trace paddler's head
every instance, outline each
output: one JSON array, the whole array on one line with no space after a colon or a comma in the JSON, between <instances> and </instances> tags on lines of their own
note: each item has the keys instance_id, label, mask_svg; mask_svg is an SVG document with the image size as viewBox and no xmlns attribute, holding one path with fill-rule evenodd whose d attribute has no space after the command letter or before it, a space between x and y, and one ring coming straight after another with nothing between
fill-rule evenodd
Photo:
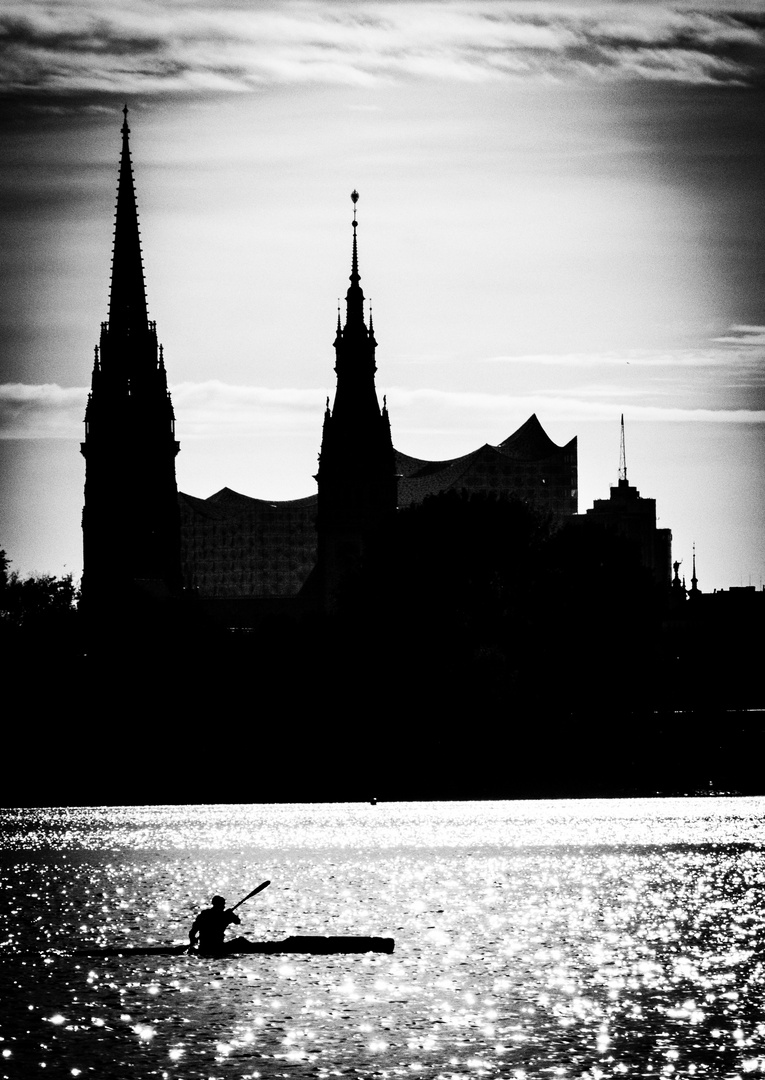
<instances>
[{"instance_id":1,"label":"paddler's head","mask_svg":"<svg viewBox=\"0 0 765 1080\"><path fill-rule=\"evenodd\" d=\"M213 909L218 909L222 910L225 909L225 900L222 896L217 895L213 896L211 901Z\"/></svg>"}]
</instances>

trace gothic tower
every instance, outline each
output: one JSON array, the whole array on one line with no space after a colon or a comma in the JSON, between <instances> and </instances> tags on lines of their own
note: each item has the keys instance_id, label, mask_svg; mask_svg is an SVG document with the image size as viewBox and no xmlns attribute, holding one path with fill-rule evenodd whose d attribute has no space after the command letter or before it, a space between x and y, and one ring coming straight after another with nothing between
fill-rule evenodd
<instances>
[{"instance_id":1,"label":"gothic tower","mask_svg":"<svg viewBox=\"0 0 765 1080\"><path fill-rule=\"evenodd\" d=\"M346 322L342 327L339 309L335 342L337 383L333 409L326 407L318 472L318 567L325 606L331 608L339 583L360 566L368 538L397 507L397 477L387 406L380 409L375 386L376 348L371 311L367 328L358 265L356 204L359 197L355 190L351 196L354 206L351 284L346 296Z\"/></svg>"},{"instance_id":2,"label":"gothic tower","mask_svg":"<svg viewBox=\"0 0 765 1080\"><path fill-rule=\"evenodd\" d=\"M117 198L108 322L102 322L85 417L85 440L80 449L86 460L85 497L83 515L84 567L82 588L84 609L97 619L111 611L118 617L125 604L177 594L181 590L180 533L175 466L179 445L175 438L174 413L168 389L162 346L158 344L156 326L148 317L137 210L130 153L126 105L122 130L122 148Z\"/></svg>"}]
</instances>

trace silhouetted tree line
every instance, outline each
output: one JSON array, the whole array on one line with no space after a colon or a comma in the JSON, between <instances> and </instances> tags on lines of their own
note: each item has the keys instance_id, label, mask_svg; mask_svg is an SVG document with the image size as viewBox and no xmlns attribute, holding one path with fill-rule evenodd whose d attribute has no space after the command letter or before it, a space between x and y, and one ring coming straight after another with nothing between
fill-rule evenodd
<instances>
[{"instance_id":1,"label":"silhouetted tree line","mask_svg":"<svg viewBox=\"0 0 765 1080\"><path fill-rule=\"evenodd\" d=\"M5 657L14 654L17 659L40 650L73 655L80 650L79 622L77 608L79 591L71 573L61 577L31 574L23 577L10 569L11 561L4 550L0 550L0 632ZM38 653L34 658L40 660Z\"/></svg>"}]
</instances>

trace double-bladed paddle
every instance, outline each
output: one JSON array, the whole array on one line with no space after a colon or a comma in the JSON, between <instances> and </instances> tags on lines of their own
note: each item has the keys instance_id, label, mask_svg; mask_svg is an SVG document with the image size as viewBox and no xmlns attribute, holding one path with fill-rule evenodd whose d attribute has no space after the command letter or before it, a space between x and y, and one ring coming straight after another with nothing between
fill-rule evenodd
<instances>
[{"instance_id":1,"label":"double-bladed paddle","mask_svg":"<svg viewBox=\"0 0 765 1080\"><path fill-rule=\"evenodd\" d=\"M233 911L246 901L260 892L270 885L270 880L266 880L250 892L229 910Z\"/></svg>"},{"instance_id":2,"label":"double-bladed paddle","mask_svg":"<svg viewBox=\"0 0 765 1080\"><path fill-rule=\"evenodd\" d=\"M270 885L270 880L266 880L250 892L238 902L233 907L229 909L232 912L246 901L260 892ZM190 954L194 954L196 951L193 941L187 948L187 950Z\"/></svg>"}]
</instances>

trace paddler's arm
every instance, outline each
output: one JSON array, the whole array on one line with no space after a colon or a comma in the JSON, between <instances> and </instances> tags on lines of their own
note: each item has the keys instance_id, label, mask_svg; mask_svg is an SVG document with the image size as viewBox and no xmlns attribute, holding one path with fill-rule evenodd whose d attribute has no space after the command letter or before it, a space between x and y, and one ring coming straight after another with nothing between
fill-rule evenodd
<instances>
[{"instance_id":1,"label":"paddler's arm","mask_svg":"<svg viewBox=\"0 0 765 1080\"><path fill-rule=\"evenodd\" d=\"M199 933L198 926L198 919L196 919L191 928L189 932L189 941L192 946L196 945L197 938Z\"/></svg>"}]
</instances>

